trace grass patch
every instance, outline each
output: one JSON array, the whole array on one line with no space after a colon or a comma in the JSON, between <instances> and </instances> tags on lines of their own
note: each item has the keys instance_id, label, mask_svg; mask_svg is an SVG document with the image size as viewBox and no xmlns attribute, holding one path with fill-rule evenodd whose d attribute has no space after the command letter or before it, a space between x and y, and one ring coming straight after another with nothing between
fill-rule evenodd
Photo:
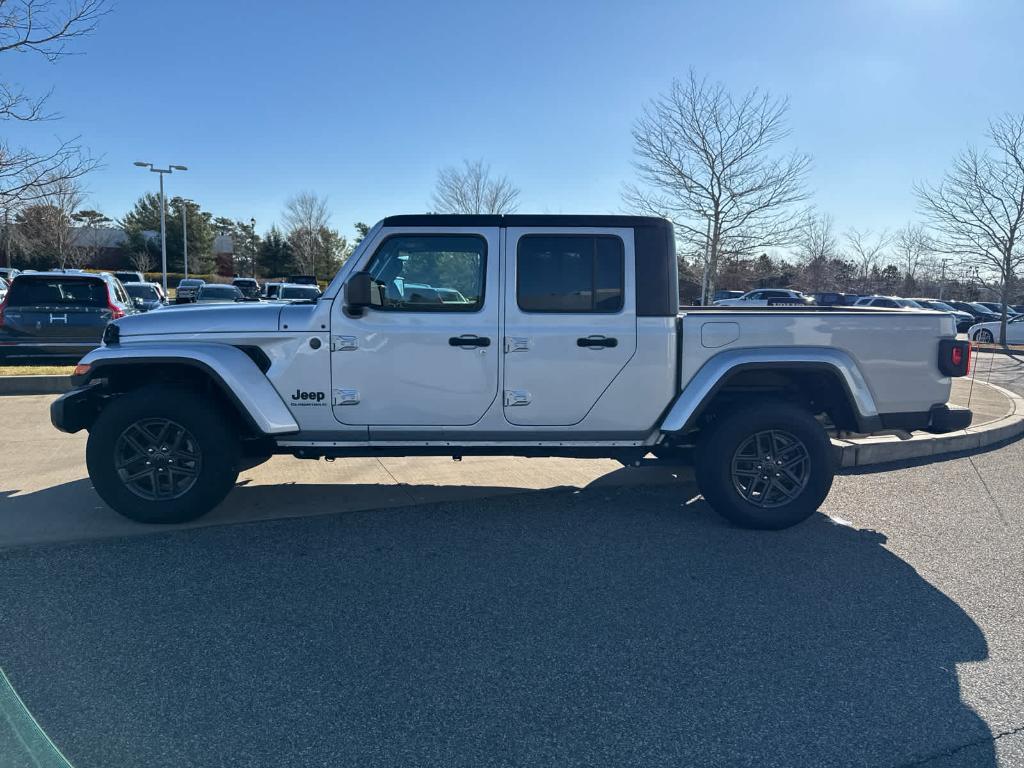
<instances>
[{"instance_id":1,"label":"grass patch","mask_svg":"<svg viewBox=\"0 0 1024 768\"><path fill-rule=\"evenodd\" d=\"M71 376L74 369L75 365L0 365L0 376L22 376L35 375L58 376Z\"/></svg>"}]
</instances>

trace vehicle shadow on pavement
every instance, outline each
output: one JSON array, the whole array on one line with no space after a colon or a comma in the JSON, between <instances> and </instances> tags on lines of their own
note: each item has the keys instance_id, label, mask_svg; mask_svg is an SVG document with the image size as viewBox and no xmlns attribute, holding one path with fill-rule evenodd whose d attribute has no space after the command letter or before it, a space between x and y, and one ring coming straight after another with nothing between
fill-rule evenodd
<instances>
[{"instance_id":1,"label":"vehicle shadow on pavement","mask_svg":"<svg viewBox=\"0 0 1024 768\"><path fill-rule=\"evenodd\" d=\"M986 659L988 646L980 629L961 608L885 547L885 536L833 523L822 514L779 534L728 527L701 501L687 503L676 487L636 486L559 490L67 544L0 552L0 664L42 726L77 767L120 765L175 766L448 765L901 765L943 755L973 766L995 766L990 729L961 699L956 664ZM276 497L269 487L240 487L236 503L263 504ZM343 502L346 485L312 488L321 499Z\"/></svg>"}]
</instances>

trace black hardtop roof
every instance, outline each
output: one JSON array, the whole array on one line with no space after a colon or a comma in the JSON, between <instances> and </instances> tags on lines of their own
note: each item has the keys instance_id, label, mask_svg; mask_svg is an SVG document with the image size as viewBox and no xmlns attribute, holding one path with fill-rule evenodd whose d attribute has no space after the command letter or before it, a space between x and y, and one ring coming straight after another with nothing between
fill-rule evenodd
<instances>
[{"instance_id":1,"label":"black hardtop roof","mask_svg":"<svg viewBox=\"0 0 1024 768\"><path fill-rule=\"evenodd\" d=\"M617 227L622 228L642 226L647 227L671 227L671 222L663 218L651 216L600 214L402 214L385 217L380 223L384 226L472 226L497 227Z\"/></svg>"}]
</instances>

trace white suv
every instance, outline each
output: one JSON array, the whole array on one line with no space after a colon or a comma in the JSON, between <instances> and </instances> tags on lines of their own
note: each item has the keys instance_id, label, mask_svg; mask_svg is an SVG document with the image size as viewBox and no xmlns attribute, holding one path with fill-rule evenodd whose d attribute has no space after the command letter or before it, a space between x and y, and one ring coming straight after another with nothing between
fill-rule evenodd
<instances>
[{"instance_id":1,"label":"white suv","mask_svg":"<svg viewBox=\"0 0 1024 768\"><path fill-rule=\"evenodd\" d=\"M785 289L757 289L746 293L736 299L722 299L713 302L715 306L756 306L785 305L789 304L801 306L812 304L814 300L798 291Z\"/></svg>"},{"instance_id":2,"label":"white suv","mask_svg":"<svg viewBox=\"0 0 1024 768\"><path fill-rule=\"evenodd\" d=\"M862 297L856 302L854 306L868 306L878 308L913 309L926 309L926 308L912 300L894 296L882 296L876 295Z\"/></svg>"}]
</instances>

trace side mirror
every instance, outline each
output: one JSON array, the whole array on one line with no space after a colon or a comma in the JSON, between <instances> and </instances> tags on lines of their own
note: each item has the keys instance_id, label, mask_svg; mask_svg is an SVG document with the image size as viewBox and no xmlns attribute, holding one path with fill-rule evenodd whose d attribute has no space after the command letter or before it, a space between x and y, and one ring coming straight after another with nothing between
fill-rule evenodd
<instances>
[{"instance_id":1,"label":"side mirror","mask_svg":"<svg viewBox=\"0 0 1024 768\"><path fill-rule=\"evenodd\" d=\"M361 314L363 309L367 307L380 304L380 300L374 301L374 295L376 287L369 272L361 271L352 275L346 283L344 291L345 309L353 314Z\"/></svg>"}]
</instances>

